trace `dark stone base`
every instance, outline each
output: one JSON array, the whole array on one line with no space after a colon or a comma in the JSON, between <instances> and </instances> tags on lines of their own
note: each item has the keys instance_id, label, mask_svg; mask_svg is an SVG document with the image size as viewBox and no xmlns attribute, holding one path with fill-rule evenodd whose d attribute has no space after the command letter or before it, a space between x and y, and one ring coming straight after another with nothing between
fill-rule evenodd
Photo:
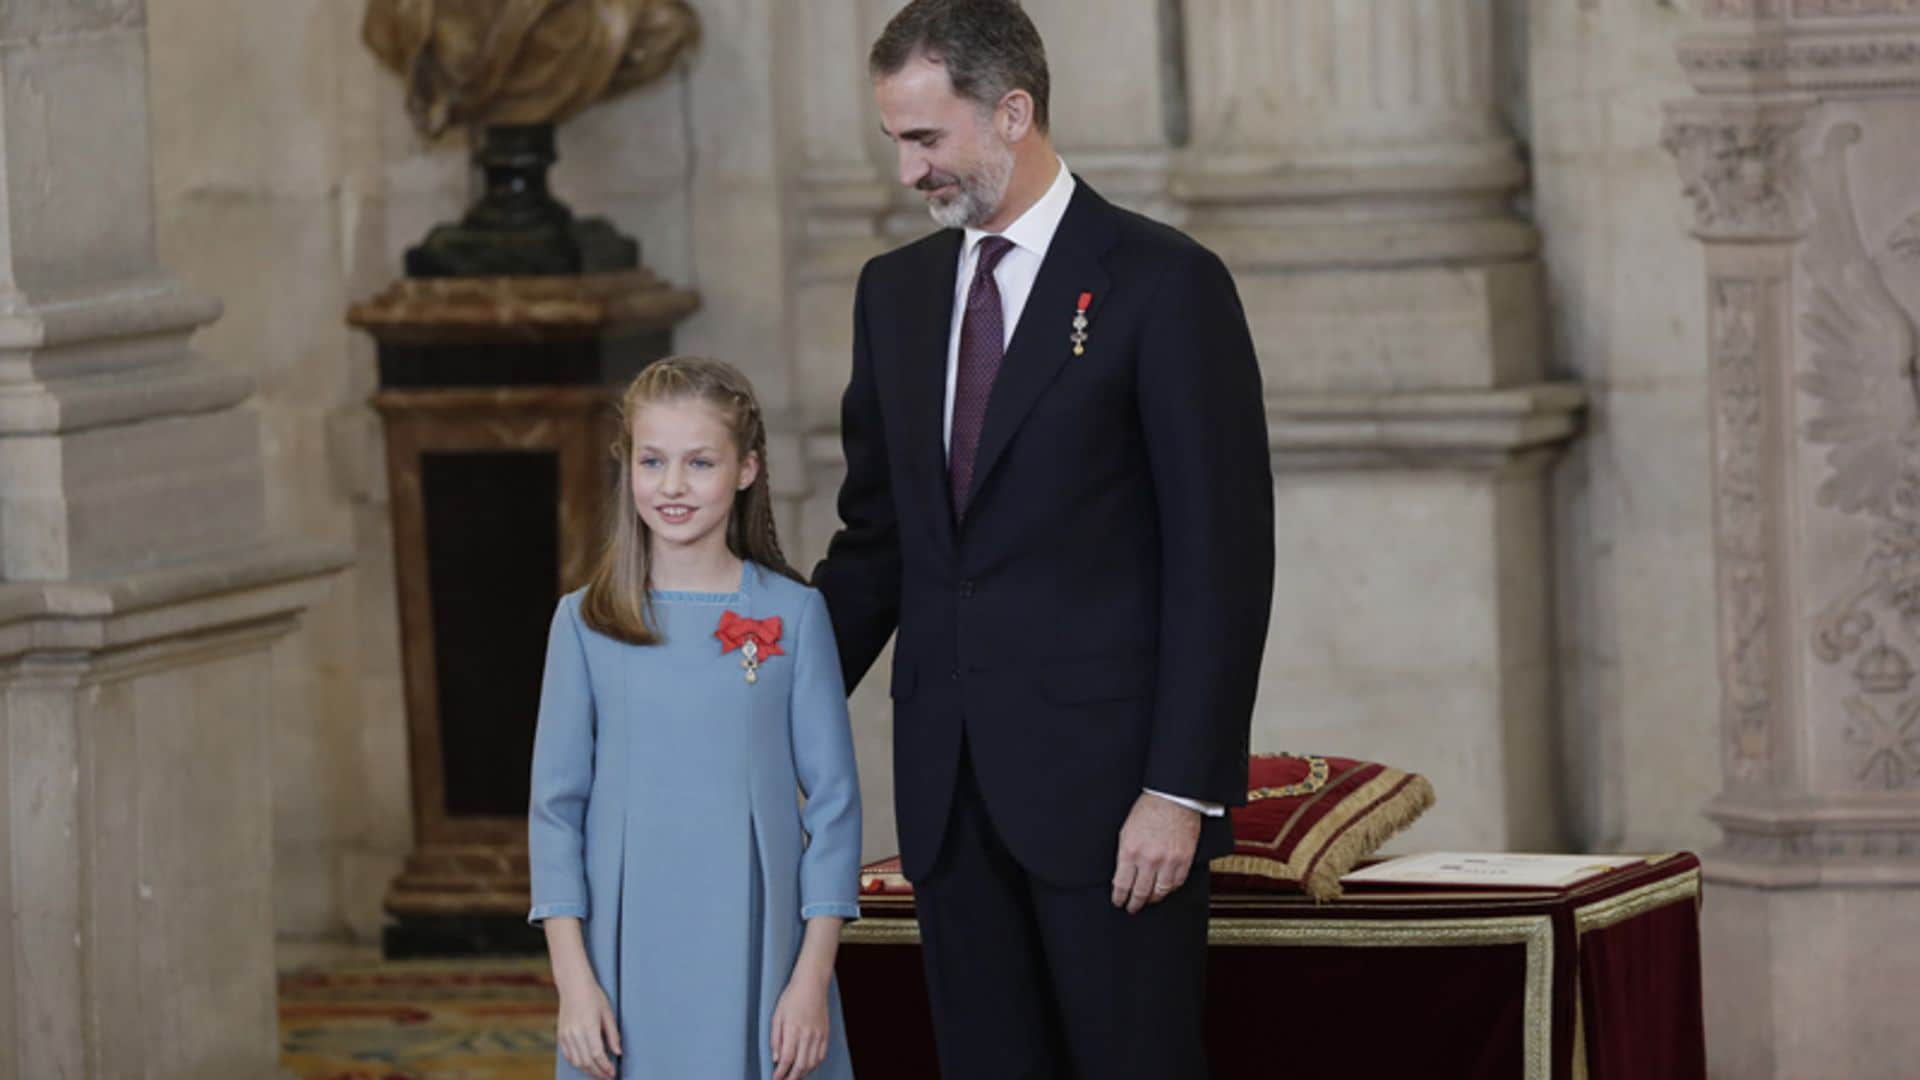
<instances>
[{"instance_id":1,"label":"dark stone base","mask_svg":"<svg viewBox=\"0 0 1920 1080\"><path fill-rule=\"evenodd\" d=\"M525 922L525 918L510 916L410 916L386 927L383 934L383 957L389 960L459 957L544 955L546 951L544 931Z\"/></svg>"},{"instance_id":2,"label":"dark stone base","mask_svg":"<svg viewBox=\"0 0 1920 1080\"><path fill-rule=\"evenodd\" d=\"M575 220L571 212L548 192L547 173L556 158L554 126L550 124L488 125L473 146L473 163L485 178L485 190L459 223L437 225L421 243L405 252L405 268L408 277L468 277L564 275L637 269L640 255L638 243L601 218Z\"/></svg>"}]
</instances>

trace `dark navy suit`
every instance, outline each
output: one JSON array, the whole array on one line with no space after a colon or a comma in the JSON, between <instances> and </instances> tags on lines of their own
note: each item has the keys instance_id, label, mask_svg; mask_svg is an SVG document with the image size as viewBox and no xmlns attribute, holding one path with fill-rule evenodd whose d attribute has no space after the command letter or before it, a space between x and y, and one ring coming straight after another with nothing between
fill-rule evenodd
<instances>
[{"instance_id":1,"label":"dark navy suit","mask_svg":"<svg viewBox=\"0 0 1920 1080\"><path fill-rule=\"evenodd\" d=\"M964 522L951 511L943 433L946 363L962 231L948 229L869 261L857 286L852 377L842 405L847 471L838 506L844 523L813 579L826 596L850 690L897 630L892 676L896 807L904 871L916 884L946 1080L1068 1075L1181 1077L1199 1075L1199 995L1204 969L1206 861L1232 844L1225 818L1206 820L1190 887L1133 917L1108 902L1121 826L1143 788L1231 806L1245 802L1248 730L1270 609L1273 566L1272 480L1261 381L1244 310L1220 259L1179 232L1110 205L1081 180L1049 246L988 398ZM1082 293L1092 294L1085 355L1073 355L1072 318Z\"/></svg>"}]
</instances>

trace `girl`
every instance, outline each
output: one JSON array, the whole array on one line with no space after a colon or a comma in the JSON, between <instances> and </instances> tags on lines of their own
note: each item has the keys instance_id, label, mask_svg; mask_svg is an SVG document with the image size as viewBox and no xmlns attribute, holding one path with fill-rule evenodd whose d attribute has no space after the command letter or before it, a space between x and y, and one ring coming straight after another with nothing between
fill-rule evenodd
<instances>
[{"instance_id":1,"label":"girl","mask_svg":"<svg viewBox=\"0 0 1920 1080\"><path fill-rule=\"evenodd\" d=\"M832 971L842 920L857 918L860 805L846 702L834 638L822 598L786 563L777 541L767 475L765 423L749 382L729 364L671 357L646 367L627 390L621 404L618 505L601 561L586 588L562 597L552 623L535 742L529 836L533 923L544 925L560 1001L558 1077L768 1080L852 1078Z\"/></svg>"}]
</instances>

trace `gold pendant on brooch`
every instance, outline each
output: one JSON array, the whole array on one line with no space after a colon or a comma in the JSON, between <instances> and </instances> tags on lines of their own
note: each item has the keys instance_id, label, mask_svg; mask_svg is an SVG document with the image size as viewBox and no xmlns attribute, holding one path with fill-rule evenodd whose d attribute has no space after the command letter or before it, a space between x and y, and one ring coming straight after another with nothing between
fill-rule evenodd
<instances>
[{"instance_id":1,"label":"gold pendant on brooch","mask_svg":"<svg viewBox=\"0 0 1920 1080\"><path fill-rule=\"evenodd\" d=\"M1094 295L1090 292L1082 292L1078 299L1072 323L1072 331L1070 339L1075 357L1084 355L1086 344L1088 340L1088 311Z\"/></svg>"}]
</instances>

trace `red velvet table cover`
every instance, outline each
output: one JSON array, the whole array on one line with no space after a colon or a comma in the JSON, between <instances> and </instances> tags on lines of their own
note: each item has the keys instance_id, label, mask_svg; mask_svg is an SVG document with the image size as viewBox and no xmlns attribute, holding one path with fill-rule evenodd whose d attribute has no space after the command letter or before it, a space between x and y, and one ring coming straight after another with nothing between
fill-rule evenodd
<instances>
[{"instance_id":1,"label":"red velvet table cover","mask_svg":"<svg viewBox=\"0 0 1920 1080\"><path fill-rule=\"evenodd\" d=\"M1216 881L1210 936L1207 1013L1209 1054L1215 1080L1248 1080L1284 1075L1572 1080L1703 1080L1705 1073L1698 923L1701 872L1695 856L1655 856L1564 889L1349 885L1343 899L1319 904L1297 893L1246 892L1249 882L1222 876ZM910 892L870 893L863 899L863 919L847 929L838 969L853 1064L858 1075L888 1080L938 1077Z\"/></svg>"}]
</instances>

